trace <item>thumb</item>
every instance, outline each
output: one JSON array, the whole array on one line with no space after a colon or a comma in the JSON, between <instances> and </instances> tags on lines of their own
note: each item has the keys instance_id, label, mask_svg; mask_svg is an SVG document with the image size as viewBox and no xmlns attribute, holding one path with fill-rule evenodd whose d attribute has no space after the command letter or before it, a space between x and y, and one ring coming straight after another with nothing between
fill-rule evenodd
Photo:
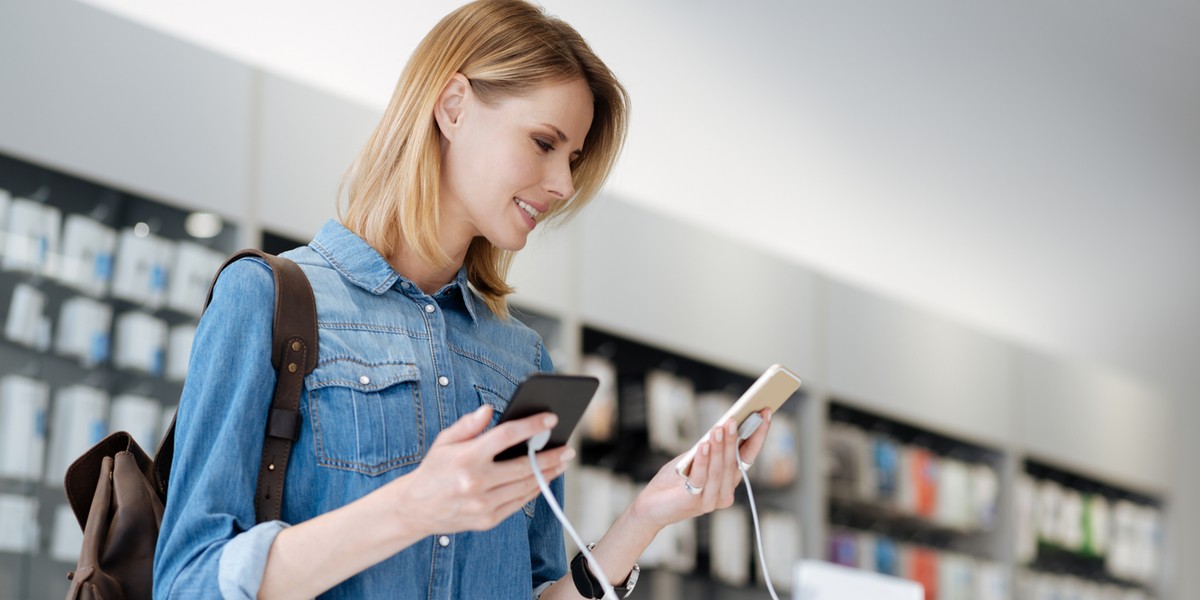
<instances>
[{"instance_id":1,"label":"thumb","mask_svg":"<svg viewBox=\"0 0 1200 600\"><path fill-rule=\"evenodd\" d=\"M478 409L463 416L457 421L442 431L435 440L434 445L463 442L475 438L484 431L490 422L493 410L490 405L485 404Z\"/></svg>"}]
</instances>

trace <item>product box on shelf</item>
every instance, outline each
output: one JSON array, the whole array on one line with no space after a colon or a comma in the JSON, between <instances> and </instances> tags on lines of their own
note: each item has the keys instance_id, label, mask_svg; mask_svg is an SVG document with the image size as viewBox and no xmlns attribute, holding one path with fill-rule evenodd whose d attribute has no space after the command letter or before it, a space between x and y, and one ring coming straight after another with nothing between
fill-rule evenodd
<instances>
[{"instance_id":1,"label":"product box on shelf","mask_svg":"<svg viewBox=\"0 0 1200 600\"><path fill-rule=\"evenodd\" d=\"M4 251L2 262L4 270L24 272L29 274L51 276L55 275L58 267L60 229L62 214L59 209L25 198L19 198L12 201L6 220Z\"/></svg>"},{"instance_id":2,"label":"product box on shelf","mask_svg":"<svg viewBox=\"0 0 1200 600\"><path fill-rule=\"evenodd\" d=\"M64 228L61 267L59 273L59 279L63 284L95 298L106 297L113 274L113 263L117 237L114 229L85 215L71 214L66 217Z\"/></svg>"},{"instance_id":3,"label":"product box on shelf","mask_svg":"<svg viewBox=\"0 0 1200 600\"><path fill-rule=\"evenodd\" d=\"M0 478L28 481L38 480L43 473L46 444L49 389L46 382L18 375L9 375L0 378Z\"/></svg>"},{"instance_id":4,"label":"product box on shelf","mask_svg":"<svg viewBox=\"0 0 1200 600\"><path fill-rule=\"evenodd\" d=\"M49 486L61 487L67 469L72 462L92 446L103 439L108 433L108 420L109 396L104 390L87 385L78 384L60 388L55 394L53 405L48 458L44 481Z\"/></svg>"},{"instance_id":5,"label":"product box on shelf","mask_svg":"<svg viewBox=\"0 0 1200 600\"><path fill-rule=\"evenodd\" d=\"M109 358L112 321L112 305L84 296L76 296L63 301L56 331L55 350L59 354L77 359L84 367L93 367L106 362Z\"/></svg>"},{"instance_id":6,"label":"product box on shelf","mask_svg":"<svg viewBox=\"0 0 1200 600\"><path fill-rule=\"evenodd\" d=\"M169 271L174 257L175 243L168 239L156 235L143 233L133 228L126 228L119 233L112 290L113 297L139 304L150 309L157 309L163 306L166 298Z\"/></svg>"}]
</instances>

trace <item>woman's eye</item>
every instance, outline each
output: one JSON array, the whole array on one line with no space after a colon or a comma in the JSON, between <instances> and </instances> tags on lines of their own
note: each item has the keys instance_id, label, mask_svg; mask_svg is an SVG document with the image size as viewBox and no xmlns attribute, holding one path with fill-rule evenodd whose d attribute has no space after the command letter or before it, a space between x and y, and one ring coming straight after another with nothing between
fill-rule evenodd
<instances>
[{"instance_id":1,"label":"woman's eye","mask_svg":"<svg viewBox=\"0 0 1200 600\"><path fill-rule=\"evenodd\" d=\"M535 142L540 150L547 153L553 149L553 145L544 141L540 139L535 138Z\"/></svg>"}]
</instances>

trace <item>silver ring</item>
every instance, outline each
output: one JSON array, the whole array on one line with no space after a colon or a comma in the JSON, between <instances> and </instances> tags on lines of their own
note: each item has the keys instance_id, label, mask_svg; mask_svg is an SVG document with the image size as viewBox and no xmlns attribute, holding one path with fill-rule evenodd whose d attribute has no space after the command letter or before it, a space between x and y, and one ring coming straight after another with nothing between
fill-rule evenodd
<instances>
[{"instance_id":1,"label":"silver ring","mask_svg":"<svg viewBox=\"0 0 1200 600\"><path fill-rule=\"evenodd\" d=\"M697 487L692 485L689 480L685 479L684 486L686 491L693 496L700 495L703 490L703 487Z\"/></svg>"}]
</instances>

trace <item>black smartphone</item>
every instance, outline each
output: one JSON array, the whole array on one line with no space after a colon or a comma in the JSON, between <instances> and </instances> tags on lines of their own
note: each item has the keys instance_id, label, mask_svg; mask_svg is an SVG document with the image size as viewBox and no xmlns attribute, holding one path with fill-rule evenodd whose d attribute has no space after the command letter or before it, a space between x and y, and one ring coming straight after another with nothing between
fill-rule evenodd
<instances>
[{"instance_id":1,"label":"black smartphone","mask_svg":"<svg viewBox=\"0 0 1200 600\"><path fill-rule=\"evenodd\" d=\"M597 378L589 376L535 373L519 384L510 401L499 420L499 424L545 412L552 412L558 416L558 422L551 432L550 438L544 449L565 446L600 384ZM527 444L523 441L495 455L495 460L500 461L527 455Z\"/></svg>"}]
</instances>

